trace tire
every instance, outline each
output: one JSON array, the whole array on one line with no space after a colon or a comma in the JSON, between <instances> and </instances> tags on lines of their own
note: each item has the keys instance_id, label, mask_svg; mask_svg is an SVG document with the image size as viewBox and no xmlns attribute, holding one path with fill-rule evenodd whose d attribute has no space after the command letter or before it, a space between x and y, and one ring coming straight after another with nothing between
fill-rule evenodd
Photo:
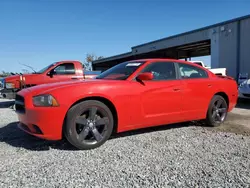
<instances>
[{"instance_id":1,"label":"tire","mask_svg":"<svg viewBox=\"0 0 250 188\"><path fill-rule=\"evenodd\" d=\"M66 138L70 144L77 148L81 150L87 150L96 148L102 145L108 140L112 133L114 125L114 121L112 112L105 104L99 101L95 100L88 100L79 103L72 107L67 113L63 131Z\"/></svg>"},{"instance_id":2,"label":"tire","mask_svg":"<svg viewBox=\"0 0 250 188\"><path fill-rule=\"evenodd\" d=\"M209 106L206 117L206 124L208 124L210 126L215 127L219 126L224 123L225 119L226 119L228 110L228 106L226 101L223 97L219 95L215 95L212 99L209 105ZM219 117L220 115L220 119ZM219 105L220 104L222 105Z\"/></svg>"}]
</instances>

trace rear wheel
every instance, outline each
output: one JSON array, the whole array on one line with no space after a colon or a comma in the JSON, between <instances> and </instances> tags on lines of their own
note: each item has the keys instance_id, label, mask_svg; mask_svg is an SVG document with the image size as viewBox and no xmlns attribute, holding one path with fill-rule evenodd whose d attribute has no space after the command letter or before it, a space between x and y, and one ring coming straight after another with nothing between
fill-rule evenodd
<instances>
[{"instance_id":1,"label":"rear wheel","mask_svg":"<svg viewBox=\"0 0 250 188\"><path fill-rule=\"evenodd\" d=\"M74 146L79 149L85 150L88 149L93 149L98 147L102 145L110 136L113 130L114 122L112 113L108 107L103 103L99 101L95 100L87 100L89 101L84 101L74 106L68 111L65 123L64 129L64 133L67 140Z\"/></svg>"},{"instance_id":2,"label":"rear wheel","mask_svg":"<svg viewBox=\"0 0 250 188\"><path fill-rule=\"evenodd\" d=\"M207 113L206 122L208 125L216 127L217 126L221 125L225 120L227 116L228 108L228 107L227 103L223 97L219 95L215 95L212 99L209 106Z\"/></svg>"}]
</instances>

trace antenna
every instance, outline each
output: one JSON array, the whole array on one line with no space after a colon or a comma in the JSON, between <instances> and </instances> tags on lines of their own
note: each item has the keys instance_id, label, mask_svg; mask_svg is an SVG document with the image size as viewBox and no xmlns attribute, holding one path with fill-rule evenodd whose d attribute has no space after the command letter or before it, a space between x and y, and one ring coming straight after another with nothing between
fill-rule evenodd
<instances>
[{"instance_id":1,"label":"antenna","mask_svg":"<svg viewBox=\"0 0 250 188\"><path fill-rule=\"evenodd\" d=\"M19 63L20 64L25 66L31 69L36 73L37 72L33 69L34 68L30 66L25 64Z\"/></svg>"}]
</instances>

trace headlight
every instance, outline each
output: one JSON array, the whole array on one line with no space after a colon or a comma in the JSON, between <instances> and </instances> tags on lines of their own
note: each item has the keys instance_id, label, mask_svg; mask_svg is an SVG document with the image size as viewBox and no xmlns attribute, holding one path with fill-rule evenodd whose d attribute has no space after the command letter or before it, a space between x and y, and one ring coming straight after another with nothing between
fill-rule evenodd
<instances>
[{"instance_id":1,"label":"headlight","mask_svg":"<svg viewBox=\"0 0 250 188\"><path fill-rule=\"evenodd\" d=\"M56 100L53 96L49 95L41 95L33 97L33 105L39 107L54 107L59 106L58 102Z\"/></svg>"},{"instance_id":2,"label":"headlight","mask_svg":"<svg viewBox=\"0 0 250 188\"><path fill-rule=\"evenodd\" d=\"M15 88L15 84L13 83L6 83L6 88L9 89Z\"/></svg>"},{"instance_id":3,"label":"headlight","mask_svg":"<svg viewBox=\"0 0 250 188\"><path fill-rule=\"evenodd\" d=\"M244 82L240 84L239 87L239 88L243 88L247 86L246 85Z\"/></svg>"}]
</instances>

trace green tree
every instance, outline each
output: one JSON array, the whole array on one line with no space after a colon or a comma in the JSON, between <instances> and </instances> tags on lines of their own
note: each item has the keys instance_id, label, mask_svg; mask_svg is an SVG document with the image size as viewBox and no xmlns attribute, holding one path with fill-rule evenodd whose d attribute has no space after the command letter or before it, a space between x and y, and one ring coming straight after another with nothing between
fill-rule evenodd
<instances>
[{"instance_id":1,"label":"green tree","mask_svg":"<svg viewBox=\"0 0 250 188\"><path fill-rule=\"evenodd\" d=\"M88 53L86 56L85 61L83 64L86 70L91 71L92 69L92 62L96 60L99 60L105 57L101 56L98 56L92 53L93 54Z\"/></svg>"}]
</instances>

